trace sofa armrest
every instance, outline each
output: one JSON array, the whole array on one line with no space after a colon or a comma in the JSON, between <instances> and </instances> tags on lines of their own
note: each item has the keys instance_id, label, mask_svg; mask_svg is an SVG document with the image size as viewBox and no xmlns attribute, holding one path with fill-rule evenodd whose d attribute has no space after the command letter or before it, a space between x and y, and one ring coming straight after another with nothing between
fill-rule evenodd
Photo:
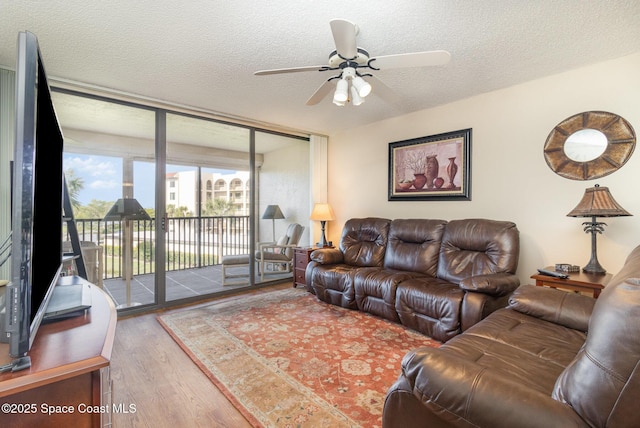
<instances>
[{"instance_id":1,"label":"sofa armrest","mask_svg":"<svg viewBox=\"0 0 640 428\"><path fill-rule=\"evenodd\" d=\"M310 256L311 260L323 265L343 263L344 259L343 253L337 248L322 248L313 251Z\"/></svg>"},{"instance_id":2,"label":"sofa armrest","mask_svg":"<svg viewBox=\"0 0 640 428\"><path fill-rule=\"evenodd\" d=\"M545 394L522 383L513 380L506 374L491 370L474 362L464 359L438 348L421 348L405 356L402 365L402 373L412 387L413 396L441 419L453 426L512 427L549 427L553 426L572 427L583 427L587 425L570 406L553 399L550 394Z\"/></svg>"},{"instance_id":3,"label":"sofa armrest","mask_svg":"<svg viewBox=\"0 0 640 428\"><path fill-rule=\"evenodd\" d=\"M466 291L480 292L494 296L503 296L509 294L515 290L520 284L518 276L508 273L498 273L496 274L491 274L479 275L468 277L462 280L459 285L460 288Z\"/></svg>"},{"instance_id":4,"label":"sofa armrest","mask_svg":"<svg viewBox=\"0 0 640 428\"><path fill-rule=\"evenodd\" d=\"M510 296L508 308L535 317L584 332L588 332L588 326L592 311L596 301L594 298L579 294L567 292L550 288L531 285L522 285Z\"/></svg>"}]
</instances>

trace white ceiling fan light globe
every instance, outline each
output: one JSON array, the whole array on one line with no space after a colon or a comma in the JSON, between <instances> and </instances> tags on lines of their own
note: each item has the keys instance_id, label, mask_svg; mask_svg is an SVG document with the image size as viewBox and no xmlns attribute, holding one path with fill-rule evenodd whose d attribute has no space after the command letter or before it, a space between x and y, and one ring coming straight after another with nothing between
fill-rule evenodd
<instances>
[{"instance_id":1,"label":"white ceiling fan light globe","mask_svg":"<svg viewBox=\"0 0 640 428\"><path fill-rule=\"evenodd\" d=\"M358 93L359 96L363 98L370 94L372 90L372 86L361 77L357 76L352 80L352 84L356 89Z\"/></svg>"},{"instance_id":2,"label":"white ceiling fan light globe","mask_svg":"<svg viewBox=\"0 0 640 428\"><path fill-rule=\"evenodd\" d=\"M344 105L348 98L348 91L349 85L347 80L340 79L336 85L336 89L333 100L334 104L340 105ZM343 104L337 104L341 102Z\"/></svg>"},{"instance_id":3,"label":"white ceiling fan light globe","mask_svg":"<svg viewBox=\"0 0 640 428\"><path fill-rule=\"evenodd\" d=\"M365 99L361 97L358 93L357 89L353 86L351 86L351 101L354 106L356 106L360 105L364 103Z\"/></svg>"}]
</instances>

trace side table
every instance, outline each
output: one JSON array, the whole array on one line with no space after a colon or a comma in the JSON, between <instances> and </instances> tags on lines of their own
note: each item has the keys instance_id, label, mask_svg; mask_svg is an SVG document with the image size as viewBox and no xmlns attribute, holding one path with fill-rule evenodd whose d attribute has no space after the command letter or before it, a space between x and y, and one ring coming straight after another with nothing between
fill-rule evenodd
<instances>
[{"instance_id":1,"label":"side table","mask_svg":"<svg viewBox=\"0 0 640 428\"><path fill-rule=\"evenodd\" d=\"M294 288L299 285L306 286L305 272L307 266L310 261L310 254L317 248L311 247L296 247L294 250L294 279L293 286Z\"/></svg>"},{"instance_id":2,"label":"side table","mask_svg":"<svg viewBox=\"0 0 640 428\"><path fill-rule=\"evenodd\" d=\"M601 291L608 282L612 278L612 274L592 274L581 271L579 272L568 272L569 277L565 279L550 276L537 273L530 277L536 280L536 286L546 286L554 288L570 290L576 292L585 292L592 293L594 298L598 298ZM549 266L544 269L554 271L554 266Z\"/></svg>"},{"instance_id":3,"label":"side table","mask_svg":"<svg viewBox=\"0 0 640 428\"><path fill-rule=\"evenodd\" d=\"M294 288L299 285L306 286L306 280L305 276L306 268L310 260L310 254L315 250L321 247L295 247L294 250L293 267L294 265L294 279L293 286ZM328 246L324 248L335 248L331 246ZM310 289L307 290L311 291Z\"/></svg>"}]
</instances>

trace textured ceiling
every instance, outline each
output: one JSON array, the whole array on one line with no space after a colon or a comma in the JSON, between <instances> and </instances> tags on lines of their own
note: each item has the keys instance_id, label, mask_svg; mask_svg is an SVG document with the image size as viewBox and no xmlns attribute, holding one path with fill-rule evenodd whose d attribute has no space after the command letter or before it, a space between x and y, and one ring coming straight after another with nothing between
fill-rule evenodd
<instances>
[{"instance_id":1,"label":"textured ceiling","mask_svg":"<svg viewBox=\"0 0 640 428\"><path fill-rule=\"evenodd\" d=\"M326 134L449 102L567 70L640 51L640 2L636 0L529 0L440 0L364 1L308 0L260 2L256 0L135 0L68 0L26 1L0 0L0 65L14 68L17 31L28 30L37 35L49 76L243 118ZM374 56L439 49L452 53L452 62L440 67L380 71L375 74L398 93L401 101L394 106L375 96L375 90L362 106L334 107L329 97L316 106L305 106L306 100L329 75L316 72L254 77L255 70L324 64L334 45L328 21L341 17L359 24L358 44Z\"/></svg>"}]
</instances>

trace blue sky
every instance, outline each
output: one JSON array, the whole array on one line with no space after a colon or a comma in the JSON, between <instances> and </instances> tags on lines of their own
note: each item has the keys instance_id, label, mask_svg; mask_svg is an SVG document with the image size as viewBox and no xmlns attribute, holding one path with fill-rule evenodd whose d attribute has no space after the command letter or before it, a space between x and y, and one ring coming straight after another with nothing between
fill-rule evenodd
<instances>
[{"instance_id":1,"label":"blue sky","mask_svg":"<svg viewBox=\"0 0 640 428\"><path fill-rule=\"evenodd\" d=\"M92 199L114 202L122 196L122 158L91 155L85 155L70 153L64 153L64 170L72 169L77 177L83 178L84 186L83 190L79 195L79 200L82 205L87 205ZM155 164L148 162L134 162L134 197L146 208L154 208L155 172ZM171 166L171 172L193 169L193 167L183 167Z\"/></svg>"},{"instance_id":2,"label":"blue sky","mask_svg":"<svg viewBox=\"0 0 640 428\"><path fill-rule=\"evenodd\" d=\"M78 198L82 205L87 205L92 199L113 202L122 196L122 159L118 157L113 157L64 153L64 170L72 169L76 176L83 179L84 187ZM155 163L134 161L134 196L144 208L153 208L155 204L154 196L155 190ZM167 165L167 173L194 170L194 166L187 166ZM231 172L217 169L205 169L210 172L216 171L227 173Z\"/></svg>"}]
</instances>

